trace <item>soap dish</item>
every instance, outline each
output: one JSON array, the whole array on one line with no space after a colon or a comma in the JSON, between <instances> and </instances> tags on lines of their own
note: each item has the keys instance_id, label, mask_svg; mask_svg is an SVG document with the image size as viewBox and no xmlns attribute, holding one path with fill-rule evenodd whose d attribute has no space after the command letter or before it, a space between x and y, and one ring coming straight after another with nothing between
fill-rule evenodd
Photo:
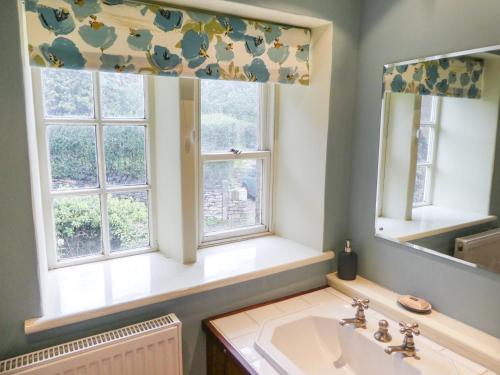
<instances>
[{"instance_id":1,"label":"soap dish","mask_svg":"<svg viewBox=\"0 0 500 375\"><path fill-rule=\"evenodd\" d=\"M403 295L398 299L398 303L403 307L408 310L413 312L423 314L429 314L432 310L432 305L427 301L423 299L410 295Z\"/></svg>"}]
</instances>

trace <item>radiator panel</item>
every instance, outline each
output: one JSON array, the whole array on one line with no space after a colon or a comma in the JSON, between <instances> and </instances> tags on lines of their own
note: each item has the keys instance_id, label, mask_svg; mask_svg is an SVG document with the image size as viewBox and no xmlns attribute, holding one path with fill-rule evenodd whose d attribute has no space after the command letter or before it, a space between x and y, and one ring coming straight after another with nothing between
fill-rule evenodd
<instances>
[{"instance_id":1,"label":"radiator panel","mask_svg":"<svg viewBox=\"0 0 500 375\"><path fill-rule=\"evenodd\" d=\"M495 229L484 232L464 237L456 238L454 256L460 259L477 264L495 272L500 273L500 229Z\"/></svg>"},{"instance_id":2,"label":"radiator panel","mask_svg":"<svg viewBox=\"0 0 500 375\"><path fill-rule=\"evenodd\" d=\"M181 332L181 325L175 315L171 314L164 317L94 336L53 347L0 362L0 374L40 375L182 375ZM86 347L82 344L82 340L93 344Z\"/></svg>"}]
</instances>

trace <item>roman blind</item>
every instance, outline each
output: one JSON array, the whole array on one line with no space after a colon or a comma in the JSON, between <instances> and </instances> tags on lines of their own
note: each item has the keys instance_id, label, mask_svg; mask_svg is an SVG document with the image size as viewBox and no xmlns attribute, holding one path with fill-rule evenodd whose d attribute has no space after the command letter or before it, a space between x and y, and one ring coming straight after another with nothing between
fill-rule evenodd
<instances>
[{"instance_id":1,"label":"roman blind","mask_svg":"<svg viewBox=\"0 0 500 375\"><path fill-rule=\"evenodd\" d=\"M484 61L482 60L470 57L458 57L456 58L445 58L403 65L389 66L384 67L383 88L385 92L410 93L422 95L427 95L457 97L480 99L482 94L483 81Z\"/></svg>"},{"instance_id":2,"label":"roman blind","mask_svg":"<svg viewBox=\"0 0 500 375\"><path fill-rule=\"evenodd\" d=\"M309 50L311 35L310 29L254 20L219 13L127 0L25 0L25 10L30 60L32 66L106 71L231 80L309 85Z\"/></svg>"}]
</instances>

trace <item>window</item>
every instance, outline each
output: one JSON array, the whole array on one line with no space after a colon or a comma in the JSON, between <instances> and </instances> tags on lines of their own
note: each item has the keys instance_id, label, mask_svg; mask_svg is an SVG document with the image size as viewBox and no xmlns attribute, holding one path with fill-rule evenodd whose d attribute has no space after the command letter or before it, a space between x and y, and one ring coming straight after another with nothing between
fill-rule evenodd
<instances>
[{"instance_id":1,"label":"window","mask_svg":"<svg viewBox=\"0 0 500 375\"><path fill-rule=\"evenodd\" d=\"M439 101L439 97L429 96L421 96L421 111L419 128L417 132L417 147L416 170L416 174L413 199L413 206L416 207L431 204L431 196L433 172L434 168L435 150L437 135L437 121Z\"/></svg>"},{"instance_id":2,"label":"window","mask_svg":"<svg viewBox=\"0 0 500 375\"><path fill-rule=\"evenodd\" d=\"M146 89L147 83L143 76L122 74L50 69L33 69L33 77L36 112L42 198L49 265L51 268L129 254L133 252L147 251L153 248L151 205L151 170L149 166L149 131L150 127Z\"/></svg>"},{"instance_id":3,"label":"window","mask_svg":"<svg viewBox=\"0 0 500 375\"><path fill-rule=\"evenodd\" d=\"M222 81L200 80L200 87L200 153L199 182L200 198L200 241L204 242L229 238L269 231L270 203L271 138L268 123L267 86L262 84Z\"/></svg>"}]
</instances>

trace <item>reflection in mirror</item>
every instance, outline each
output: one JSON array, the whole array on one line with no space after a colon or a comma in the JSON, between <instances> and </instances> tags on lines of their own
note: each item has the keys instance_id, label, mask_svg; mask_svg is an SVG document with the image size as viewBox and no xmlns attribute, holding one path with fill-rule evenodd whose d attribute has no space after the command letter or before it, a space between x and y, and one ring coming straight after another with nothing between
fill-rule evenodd
<instances>
[{"instance_id":1,"label":"reflection in mirror","mask_svg":"<svg viewBox=\"0 0 500 375\"><path fill-rule=\"evenodd\" d=\"M375 229L376 235L467 264L500 273L500 230L497 218L500 212L500 143L497 139L500 103L500 47L497 48L423 59L415 61L384 66L378 178Z\"/></svg>"}]
</instances>

